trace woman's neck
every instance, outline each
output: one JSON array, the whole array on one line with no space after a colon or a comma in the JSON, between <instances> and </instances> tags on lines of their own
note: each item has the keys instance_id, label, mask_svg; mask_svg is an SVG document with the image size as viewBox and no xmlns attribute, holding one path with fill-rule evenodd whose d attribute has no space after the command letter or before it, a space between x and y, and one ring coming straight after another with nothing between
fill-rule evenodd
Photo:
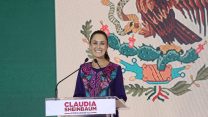
<instances>
[{"instance_id":1,"label":"woman's neck","mask_svg":"<svg viewBox=\"0 0 208 117\"><path fill-rule=\"evenodd\" d=\"M105 59L102 59L96 58L97 62L97 64L94 60L92 63L93 68L101 68L106 67L109 63L109 61Z\"/></svg>"}]
</instances>

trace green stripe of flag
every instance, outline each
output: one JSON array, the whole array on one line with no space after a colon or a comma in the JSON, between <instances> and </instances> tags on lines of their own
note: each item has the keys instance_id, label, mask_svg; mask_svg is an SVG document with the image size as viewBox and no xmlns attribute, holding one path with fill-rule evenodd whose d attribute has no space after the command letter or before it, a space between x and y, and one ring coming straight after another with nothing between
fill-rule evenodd
<instances>
[{"instance_id":1,"label":"green stripe of flag","mask_svg":"<svg viewBox=\"0 0 208 117\"><path fill-rule=\"evenodd\" d=\"M1 0L0 3L0 106L0 117L45 117L45 107L44 102L46 97L54 97L54 88L56 81L56 69L55 40L55 9L54 0Z\"/></svg>"}]
</instances>

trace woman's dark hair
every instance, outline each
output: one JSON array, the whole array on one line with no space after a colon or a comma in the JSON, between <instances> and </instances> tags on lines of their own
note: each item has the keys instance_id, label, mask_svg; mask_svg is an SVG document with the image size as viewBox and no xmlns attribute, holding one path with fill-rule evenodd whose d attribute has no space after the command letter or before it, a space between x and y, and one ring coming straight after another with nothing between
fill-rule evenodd
<instances>
[{"instance_id":1,"label":"woman's dark hair","mask_svg":"<svg viewBox=\"0 0 208 117\"><path fill-rule=\"evenodd\" d=\"M91 44L91 41L94 36L94 35L99 34L103 35L105 38L107 42L108 45L108 37L106 33L100 30L96 30L98 31L94 31L91 35L89 43ZM104 56L106 60L110 61L110 58L107 51L106 51Z\"/></svg>"}]
</instances>

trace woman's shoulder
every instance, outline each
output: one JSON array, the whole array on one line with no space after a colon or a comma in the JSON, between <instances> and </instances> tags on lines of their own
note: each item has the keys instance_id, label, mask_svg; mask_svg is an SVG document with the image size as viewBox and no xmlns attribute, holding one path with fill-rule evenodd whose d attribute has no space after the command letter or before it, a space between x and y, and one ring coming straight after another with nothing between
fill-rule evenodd
<instances>
[{"instance_id":1,"label":"woman's shoulder","mask_svg":"<svg viewBox=\"0 0 208 117\"><path fill-rule=\"evenodd\" d=\"M117 67L115 68L122 67L120 65L110 61L110 66Z\"/></svg>"},{"instance_id":2,"label":"woman's shoulder","mask_svg":"<svg viewBox=\"0 0 208 117\"><path fill-rule=\"evenodd\" d=\"M86 62L88 63L84 63L80 65L80 68L87 67L91 67L92 66L92 62Z\"/></svg>"},{"instance_id":3,"label":"woman's shoulder","mask_svg":"<svg viewBox=\"0 0 208 117\"><path fill-rule=\"evenodd\" d=\"M113 68L121 68L121 66L120 65L110 61L108 65L105 67L100 69L110 68L108 67ZM84 69L83 68L87 69L86 68L90 69L88 68L94 68L92 66L92 62L86 62L88 63L81 64L80 67L80 68Z\"/></svg>"}]
</instances>

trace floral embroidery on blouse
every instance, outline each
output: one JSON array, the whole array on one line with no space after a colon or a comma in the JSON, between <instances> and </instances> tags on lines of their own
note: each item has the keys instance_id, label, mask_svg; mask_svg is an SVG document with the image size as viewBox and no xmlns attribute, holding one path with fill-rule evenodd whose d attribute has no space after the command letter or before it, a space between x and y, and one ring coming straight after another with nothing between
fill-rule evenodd
<instances>
[{"instance_id":1,"label":"floral embroidery on blouse","mask_svg":"<svg viewBox=\"0 0 208 117\"><path fill-rule=\"evenodd\" d=\"M88 97L103 96L107 96L108 94L108 90L111 82L116 78L116 74L118 66L119 65L114 64L110 62L105 68L100 68L103 70L100 70L97 72L94 70L91 63L87 63L82 65L81 70L81 75L82 81L84 85L86 92L86 96Z\"/></svg>"}]
</instances>

